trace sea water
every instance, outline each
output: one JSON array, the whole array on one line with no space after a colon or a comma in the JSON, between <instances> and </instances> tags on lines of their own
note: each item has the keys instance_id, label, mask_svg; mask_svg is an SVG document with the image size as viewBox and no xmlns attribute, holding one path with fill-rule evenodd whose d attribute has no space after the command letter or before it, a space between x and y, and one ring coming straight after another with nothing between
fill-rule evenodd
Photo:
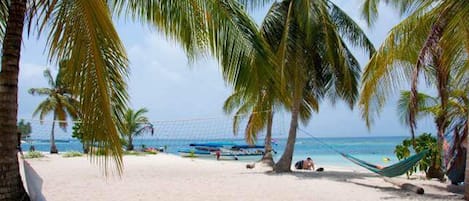
<instances>
[{"instance_id":1,"label":"sea water","mask_svg":"<svg viewBox=\"0 0 469 201\"><path fill-rule=\"evenodd\" d=\"M342 157L337 151L349 154L371 163L385 166L397 161L394 152L395 146L403 141L407 136L397 136L393 137L367 137L325 138L297 138L294 151L293 162L311 157L318 166L324 165L341 166L353 166L354 164ZM244 140L240 139L218 139L214 140L206 139L202 140L186 139L155 139L135 138L134 145L137 150L143 147L166 147L166 151L171 154L177 154L178 149L189 148L189 144L193 143L216 142L230 142L240 144L245 144ZM60 152L75 151L82 151L82 145L77 139L68 139L66 140L60 140L56 141L56 146ZM35 139L22 144L22 149L27 152L32 144L37 151L41 151L48 152L50 148L50 144L48 140L39 140ZM277 152L274 156L274 160L278 160L281 156L286 144L286 139L275 139L273 143L273 149ZM262 145L262 140L257 143Z\"/></svg>"}]
</instances>

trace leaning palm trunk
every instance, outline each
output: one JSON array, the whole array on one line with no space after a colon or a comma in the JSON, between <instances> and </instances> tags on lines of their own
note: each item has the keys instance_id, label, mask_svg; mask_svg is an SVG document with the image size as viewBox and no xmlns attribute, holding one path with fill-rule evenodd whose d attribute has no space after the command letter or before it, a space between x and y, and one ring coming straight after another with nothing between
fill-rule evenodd
<instances>
[{"instance_id":1,"label":"leaning palm trunk","mask_svg":"<svg viewBox=\"0 0 469 201\"><path fill-rule=\"evenodd\" d=\"M55 142L55 125L56 119L56 115L54 112L54 119L52 123L52 128L50 140L51 145L50 149L50 153L53 154L57 154L58 152Z\"/></svg>"},{"instance_id":2,"label":"leaning palm trunk","mask_svg":"<svg viewBox=\"0 0 469 201\"><path fill-rule=\"evenodd\" d=\"M273 112L271 111L268 112L267 128L265 140L265 152L261 160L264 163L270 165L268 166L273 166L274 164L272 152L272 134L273 116Z\"/></svg>"},{"instance_id":3,"label":"leaning palm trunk","mask_svg":"<svg viewBox=\"0 0 469 201\"><path fill-rule=\"evenodd\" d=\"M443 159L440 168L443 172L447 161L446 153L447 151L445 147L446 142L444 136L448 125L447 118L448 112L447 114L449 95L448 87L449 77L449 67L442 65L442 61L443 50L439 43L443 34L443 32L447 24L443 14L442 13L438 19L432 27L422 49L420 50L418 60L412 75L411 94L411 110L410 117L412 137L414 137L414 130L416 126L416 121L415 116L418 107L417 102L417 84L420 68L428 62L426 60L431 56L435 70L437 85L438 96L440 97L441 113L437 115L436 121L438 141L438 149Z\"/></svg>"},{"instance_id":4,"label":"leaning palm trunk","mask_svg":"<svg viewBox=\"0 0 469 201\"><path fill-rule=\"evenodd\" d=\"M299 111L300 107L300 103L301 99L297 97L294 101L293 108L291 112L292 115L291 118L289 134L286 145L285 150L282 156L279 161L275 164L274 169L277 172L290 172L291 170L291 164L293 155L297 132L298 124Z\"/></svg>"},{"instance_id":5,"label":"leaning palm trunk","mask_svg":"<svg viewBox=\"0 0 469 201\"><path fill-rule=\"evenodd\" d=\"M20 175L17 151L18 139L16 134L17 128L17 111L18 107L17 103L18 93L17 95L20 53L26 5L26 0L10 0L9 13L7 23L5 37L3 41L1 61L0 82L0 136L3 140L0 144L0 201L18 200L30 200L24 188Z\"/></svg>"}]
</instances>

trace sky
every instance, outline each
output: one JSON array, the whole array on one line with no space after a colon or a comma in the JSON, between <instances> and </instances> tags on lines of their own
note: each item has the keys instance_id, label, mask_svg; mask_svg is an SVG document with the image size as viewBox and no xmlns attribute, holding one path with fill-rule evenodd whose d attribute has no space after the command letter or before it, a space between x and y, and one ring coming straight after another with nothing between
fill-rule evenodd
<instances>
[{"instance_id":1,"label":"sky","mask_svg":"<svg viewBox=\"0 0 469 201\"><path fill-rule=\"evenodd\" d=\"M142 24L123 19L117 19L115 25L118 32L125 46L130 62L130 76L128 82L128 92L130 96L130 107L135 108L146 107L149 111L147 115L151 121L188 119L214 117L227 118L222 109L224 100L231 94L231 89L224 83L217 62L211 58L200 58L194 63L189 63L184 52L177 43L165 38L154 29ZM409 130L399 122L396 110L397 95L394 97L390 97L379 118L375 118L373 125L369 130L361 118L357 107L352 111L346 106L341 103L334 105L324 102L320 104L320 112L314 115L308 124L303 126L315 136L329 137L380 136L404 136L409 135ZM46 87L47 83L42 74L45 68L49 68L56 73L57 67L49 64L45 50L45 37L32 36L24 39L20 65L19 90L19 105L18 118L31 119L34 110L44 97L33 96L27 93L28 89L35 87ZM333 0L336 4L352 17L366 32L377 48L385 38L389 30L402 19L396 11L382 4L379 9L379 18L373 27L368 27L366 23L360 16L360 8L362 0ZM424 119L418 123L418 132L431 132L435 130L433 122L429 119ZM257 23L261 22L268 8L268 6L249 13ZM353 50L363 68L369 59L359 50ZM284 124L288 125L288 116L284 115Z\"/></svg>"}]
</instances>

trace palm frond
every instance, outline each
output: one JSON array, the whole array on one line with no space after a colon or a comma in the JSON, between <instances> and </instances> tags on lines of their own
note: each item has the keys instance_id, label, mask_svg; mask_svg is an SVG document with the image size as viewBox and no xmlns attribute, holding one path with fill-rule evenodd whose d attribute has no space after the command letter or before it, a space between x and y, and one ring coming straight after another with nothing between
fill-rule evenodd
<instances>
[{"instance_id":1,"label":"palm frond","mask_svg":"<svg viewBox=\"0 0 469 201\"><path fill-rule=\"evenodd\" d=\"M353 19L352 19L340 8L332 2L330 2L331 6L331 16L332 20L337 27L338 30L342 37L346 39L351 44L356 47L362 47L371 57L376 51L374 46L372 42L368 38L364 32Z\"/></svg>"},{"instance_id":2,"label":"palm frond","mask_svg":"<svg viewBox=\"0 0 469 201\"><path fill-rule=\"evenodd\" d=\"M0 49L2 46L5 34L6 28L7 18L8 20L9 1L7 0L1 0L0 3ZM1 57L1 52L0 55Z\"/></svg>"},{"instance_id":3,"label":"palm frond","mask_svg":"<svg viewBox=\"0 0 469 201\"><path fill-rule=\"evenodd\" d=\"M422 13L429 9L430 7L434 6L440 2L432 0L384 0L384 3L392 5L394 8L398 9L401 15L406 15L418 13ZM369 25L373 25L378 17L378 6L382 0L365 0L362 6L362 16L366 21Z\"/></svg>"},{"instance_id":4,"label":"palm frond","mask_svg":"<svg viewBox=\"0 0 469 201\"><path fill-rule=\"evenodd\" d=\"M372 25L376 20L378 16L378 7L380 0L365 0L362 6L362 17L365 18L365 19L368 24L368 25Z\"/></svg>"},{"instance_id":5,"label":"palm frond","mask_svg":"<svg viewBox=\"0 0 469 201\"><path fill-rule=\"evenodd\" d=\"M91 144L95 144L104 149L106 154L104 158L92 157L96 161L103 166L106 174L108 169L110 156L114 159L118 172L122 173L122 153L121 144L117 127L122 123L128 97L126 90L125 80L128 74L127 69L128 63L123 46L112 23L110 12L105 1L96 1L79 0L75 1L59 1L51 14L50 18L45 18L44 24L50 24L51 28L48 36L49 53L51 60L59 61L69 59L66 65L68 73L67 78L70 82L73 94L79 94L80 100L81 119L83 124L83 130Z\"/></svg>"},{"instance_id":6,"label":"palm frond","mask_svg":"<svg viewBox=\"0 0 469 201\"><path fill-rule=\"evenodd\" d=\"M254 9L262 8L262 7L267 5L273 2L275 3L277 1L271 0L236 0L239 2L247 8L251 10L256 10Z\"/></svg>"},{"instance_id":7,"label":"palm frond","mask_svg":"<svg viewBox=\"0 0 469 201\"><path fill-rule=\"evenodd\" d=\"M411 117L412 100L412 96L410 91L402 91L399 99L397 109L400 121L405 125L409 126L411 133L414 138L415 134L415 128L417 127L412 126L412 121L415 121ZM415 120L422 118L427 115L435 115L431 112L435 110L435 107L438 107L438 100L435 98L423 93L419 93L417 97L418 104L417 112L415 115Z\"/></svg>"},{"instance_id":8,"label":"palm frond","mask_svg":"<svg viewBox=\"0 0 469 201\"><path fill-rule=\"evenodd\" d=\"M53 89L45 88L32 88L28 90L28 94L29 93L32 95L49 96L53 93Z\"/></svg>"},{"instance_id":9,"label":"palm frond","mask_svg":"<svg viewBox=\"0 0 469 201\"><path fill-rule=\"evenodd\" d=\"M47 115L54 111L54 109L56 102L55 100L48 98L45 101L41 102L33 113L33 117L39 114L41 122L42 122Z\"/></svg>"},{"instance_id":10,"label":"palm frond","mask_svg":"<svg viewBox=\"0 0 469 201\"><path fill-rule=\"evenodd\" d=\"M420 36L426 36L435 20L431 14L423 16L412 16L406 19L392 29L384 42L378 50L373 56L365 68L362 78L362 85L359 105L362 111L362 116L365 120L367 125L371 126L374 116L378 116L381 109L384 105L388 96L397 92L399 87L410 80L414 65L417 61L419 51L426 39Z\"/></svg>"},{"instance_id":11,"label":"palm frond","mask_svg":"<svg viewBox=\"0 0 469 201\"><path fill-rule=\"evenodd\" d=\"M46 69L46 71L45 69L43 73L44 79L45 77L48 83L51 88L55 88L56 87L56 83L51 73L50 69Z\"/></svg>"}]
</instances>

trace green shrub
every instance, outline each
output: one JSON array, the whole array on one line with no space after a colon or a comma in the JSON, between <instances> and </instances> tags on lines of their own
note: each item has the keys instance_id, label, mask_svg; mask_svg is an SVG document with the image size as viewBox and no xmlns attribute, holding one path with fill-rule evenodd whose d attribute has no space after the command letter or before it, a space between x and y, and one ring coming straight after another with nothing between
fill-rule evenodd
<instances>
[{"instance_id":1,"label":"green shrub","mask_svg":"<svg viewBox=\"0 0 469 201\"><path fill-rule=\"evenodd\" d=\"M429 169L436 170L440 169L441 163L441 156L439 153L438 148L437 139L428 133L423 133L423 134L415 138L415 147L413 147L412 139L408 138L408 139L403 140L402 144L396 146L394 152L399 160L408 158L411 154L411 148L414 148L415 153L419 153L425 150L429 150L429 153L415 166L406 173L408 177L409 176L418 171L424 171L428 178Z\"/></svg>"},{"instance_id":2,"label":"green shrub","mask_svg":"<svg viewBox=\"0 0 469 201\"><path fill-rule=\"evenodd\" d=\"M80 157L84 155L80 152L76 151L70 151L65 153L62 155L62 156L66 158L71 157Z\"/></svg>"},{"instance_id":3,"label":"green shrub","mask_svg":"<svg viewBox=\"0 0 469 201\"><path fill-rule=\"evenodd\" d=\"M24 158L30 159L33 158L41 158L45 156L40 152L36 151L29 151L31 152L27 152L24 156Z\"/></svg>"}]
</instances>

